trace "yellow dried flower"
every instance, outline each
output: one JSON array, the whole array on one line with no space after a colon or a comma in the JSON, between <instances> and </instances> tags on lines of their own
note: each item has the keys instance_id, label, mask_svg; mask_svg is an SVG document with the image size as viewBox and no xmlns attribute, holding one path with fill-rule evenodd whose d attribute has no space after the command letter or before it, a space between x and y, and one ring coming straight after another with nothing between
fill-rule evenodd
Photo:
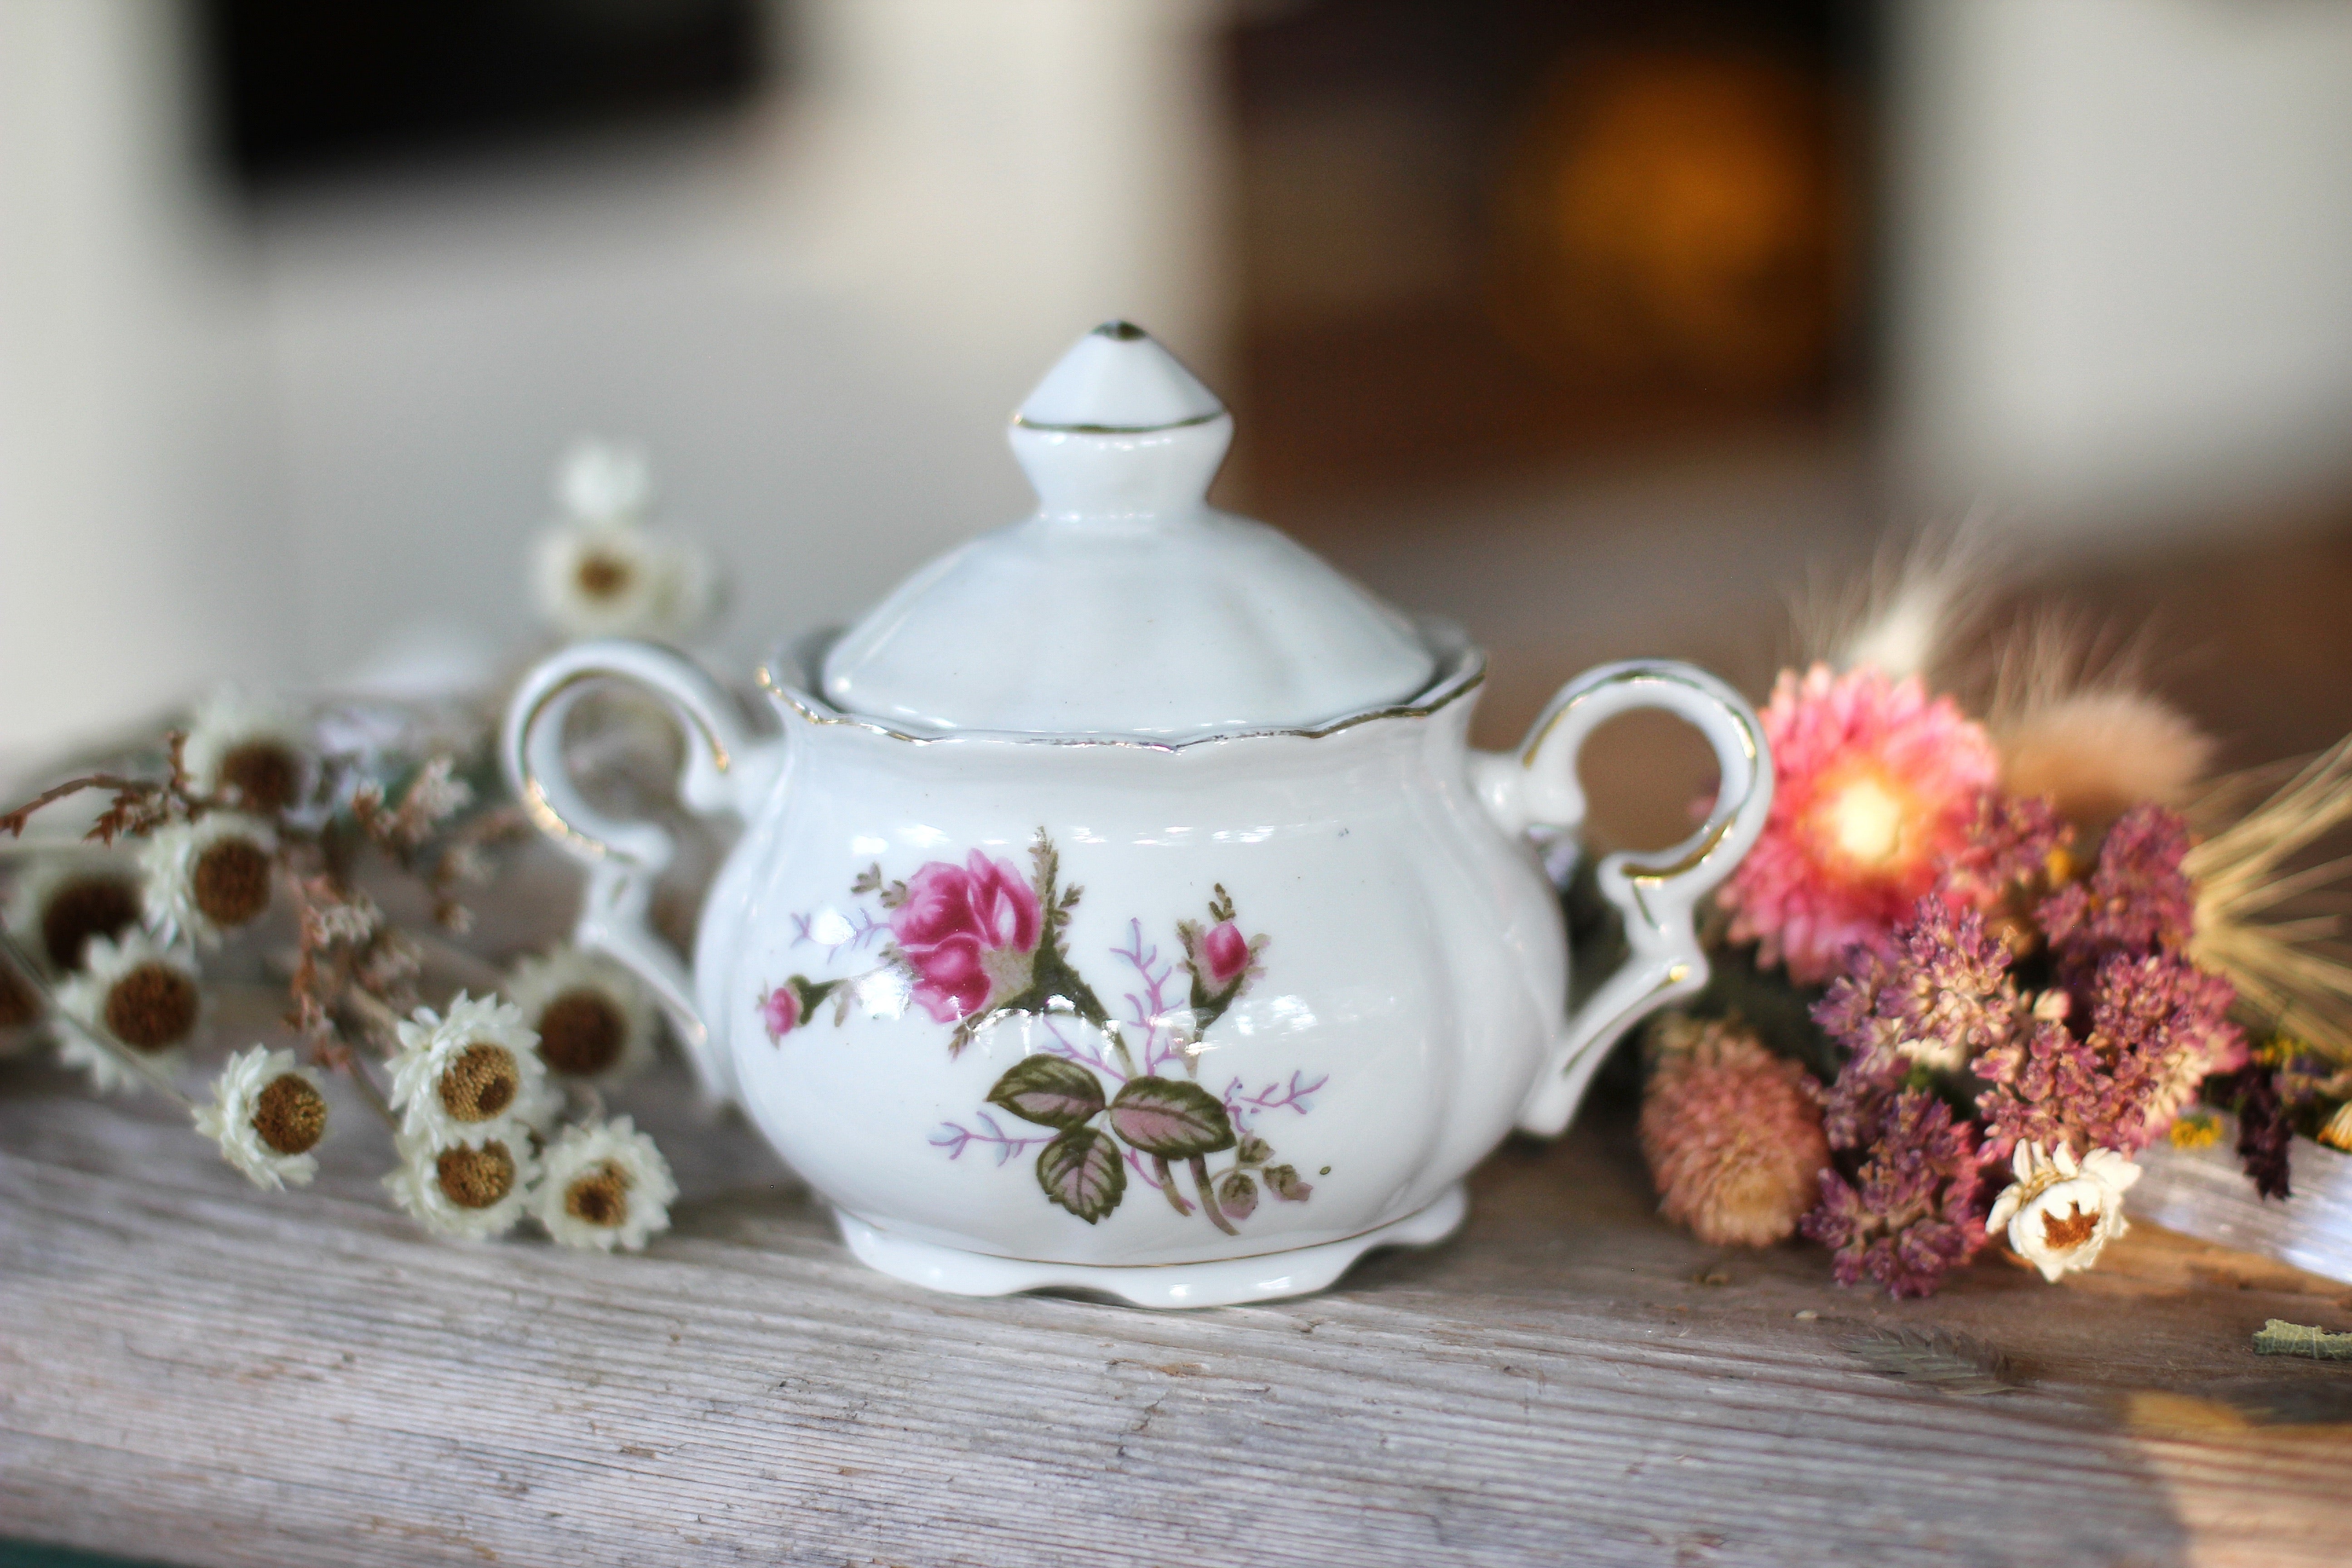
<instances>
[{"instance_id":1,"label":"yellow dried flower","mask_svg":"<svg viewBox=\"0 0 2352 1568\"><path fill-rule=\"evenodd\" d=\"M2172 1147L2185 1151L2214 1146L2221 1139L2221 1128L2218 1119L2208 1113L2192 1110L2176 1119L2169 1127L2168 1136Z\"/></svg>"}]
</instances>

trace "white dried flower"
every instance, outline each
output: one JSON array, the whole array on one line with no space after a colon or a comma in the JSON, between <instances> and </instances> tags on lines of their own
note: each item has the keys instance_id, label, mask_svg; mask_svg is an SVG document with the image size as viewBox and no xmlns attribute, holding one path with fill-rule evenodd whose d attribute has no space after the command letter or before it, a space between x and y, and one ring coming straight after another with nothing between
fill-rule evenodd
<instances>
[{"instance_id":1,"label":"white dried flower","mask_svg":"<svg viewBox=\"0 0 2352 1568\"><path fill-rule=\"evenodd\" d=\"M194 1108L195 1130L219 1146L224 1158L259 1187L280 1191L285 1184L308 1185L315 1174L318 1161L310 1152L324 1137L329 1112L321 1080L315 1071L297 1065L293 1052L257 1047L232 1055L214 1087L213 1102Z\"/></svg>"},{"instance_id":2,"label":"white dried flower","mask_svg":"<svg viewBox=\"0 0 2352 1568\"><path fill-rule=\"evenodd\" d=\"M559 470L557 494L569 516L543 531L535 549L533 579L540 607L549 622L566 637L632 636L675 639L688 636L703 623L712 607L716 582L709 555L698 546L644 527L652 495L649 468L642 449L583 440L571 448Z\"/></svg>"},{"instance_id":3,"label":"white dried flower","mask_svg":"<svg viewBox=\"0 0 2352 1568\"><path fill-rule=\"evenodd\" d=\"M523 1129L544 1124L558 1099L548 1089L535 1035L526 1026L519 1008L492 997L472 999L461 992L444 1016L425 1006L397 1026L401 1048L392 1057L390 1106L403 1113L402 1136L437 1146L462 1143L479 1145L491 1139L527 1142Z\"/></svg>"},{"instance_id":4,"label":"white dried flower","mask_svg":"<svg viewBox=\"0 0 2352 1568\"><path fill-rule=\"evenodd\" d=\"M2014 1183L1999 1195L1985 1224L1989 1234L2006 1229L2010 1246L2051 1281L2095 1264L2107 1242L2127 1233L2123 1212L2123 1194L2141 1176L2140 1169L2120 1152L2095 1148L2077 1164L2067 1143L2061 1142L2053 1152L2030 1141L2017 1146L2012 1163Z\"/></svg>"},{"instance_id":5,"label":"white dried flower","mask_svg":"<svg viewBox=\"0 0 2352 1568\"><path fill-rule=\"evenodd\" d=\"M143 902L149 925L167 936L184 936L206 946L216 944L227 931L249 925L266 912L271 900L277 838L274 830L260 819L236 813L214 812L191 824L171 824L158 829L140 847L139 860L144 875Z\"/></svg>"},{"instance_id":6,"label":"white dried flower","mask_svg":"<svg viewBox=\"0 0 2352 1568\"><path fill-rule=\"evenodd\" d=\"M374 933L381 923L381 910L369 896L361 891L335 903L311 903L305 914L314 942L320 943L342 942L358 943Z\"/></svg>"},{"instance_id":7,"label":"white dried flower","mask_svg":"<svg viewBox=\"0 0 2352 1568\"><path fill-rule=\"evenodd\" d=\"M399 1165L384 1178L383 1185L402 1207L436 1233L468 1239L481 1239L509 1231L524 1213L530 1188L540 1173L527 1129L509 1121L499 1135L476 1143L404 1136L394 1138Z\"/></svg>"},{"instance_id":8,"label":"white dried flower","mask_svg":"<svg viewBox=\"0 0 2352 1568\"><path fill-rule=\"evenodd\" d=\"M275 815L301 805L311 790L315 770L301 722L290 709L273 700L224 689L200 706L193 719L181 756L192 787L200 797L220 800L260 815Z\"/></svg>"},{"instance_id":9,"label":"white dried flower","mask_svg":"<svg viewBox=\"0 0 2352 1568\"><path fill-rule=\"evenodd\" d=\"M91 937L118 938L139 924L142 904L141 884L133 860L122 852L74 848L37 854L17 879L9 899L6 918L9 933L25 953L57 975L80 968Z\"/></svg>"},{"instance_id":10,"label":"white dried flower","mask_svg":"<svg viewBox=\"0 0 2352 1568\"><path fill-rule=\"evenodd\" d=\"M59 984L55 996L58 1010L75 1026L61 1031L60 1059L89 1071L94 1087L103 1093L129 1082L132 1075L123 1063L88 1035L95 1034L137 1056L163 1065L195 1031L204 1005L196 969L184 949L163 947L143 931L133 930L118 943L100 936L89 940L84 969Z\"/></svg>"},{"instance_id":11,"label":"white dried flower","mask_svg":"<svg viewBox=\"0 0 2352 1568\"><path fill-rule=\"evenodd\" d=\"M652 500L651 467L642 447L583 438L569 447L559 466L555 492L557 499L570 515L582 522L635 519L645 513Z\"/></svg>"},{"instance_id":12,"label":"white dried flower","mask_svg":"<svg viewBox=\"0 0 2352 1568\"><path fill-rule=\"evenodd\" d=\"M510 972L503 989L538 1036L541 1059L556 1075L603 1084L630 1077L652 1062L656 1014L652 997L630 972L610 958L564 943L543 956L522 960Z\"/></svg>"},{"instance_id":13,"label":"white dried flower","mask_svg":"<svg viewBox=\"0 0 2352 1568\"><path fill-rule=\"evenodd\" d=\"M533 577L539 607L548 621L566 637L627 636L675 639L689 636L708 618L715 586L709 559L701 549L625 521L558 524L544 531L536 545Z\"/></svg>"},{"instance_id":14,"label":"white dried flower","mask_svg":"<svg viewBox=\"0 0 2352 1568\"><path fill-rule=\"evenodd\" d=\"M544 1155L541 1176L531 1196L532 1212L556 1241L570 1247L640 1250L649 1237L669 1228L668 1206L677 1193L669 1167L650 1137L635 1130L631 1119L624 1115L606 1122L569 1127Z\"/></svg>"},{"instance_id":15,"label":"white dried flower","mask_svg":"<svg viewBox=\"0 0 2352 1568\"><path fill-rule=\"evenodd\" d=\"M403 797L401 814L414 818L425 829L435 828L472 804L475 793L469 783L455 776L455 759L445 754L434 758L422 769Z\"/></svg>"}]
</instances>

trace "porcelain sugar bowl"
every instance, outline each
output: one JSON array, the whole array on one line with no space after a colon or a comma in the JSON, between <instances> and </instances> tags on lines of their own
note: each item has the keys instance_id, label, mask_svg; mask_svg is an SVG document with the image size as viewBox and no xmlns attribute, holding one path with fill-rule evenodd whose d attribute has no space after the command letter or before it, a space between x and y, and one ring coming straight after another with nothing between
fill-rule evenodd
<instances>
[{"instance_id":1,"label":"porcelain sugar bowl","mask_svg":"<svg viewBox=\"0 0 2352 1568\"><path fill-rule=\"evenodd\" d=\"M1643 1014L1706 982L1691 910L1748 850L1769 810L1771 773L1754 713L1727 686L1680 663L1619 663L1572 681L1511 754L1468 748L1483 658L1451 628L1400 616L1277 531L1205 504L1233 427L1221 403L1147 334L1114 322L1083 337L1024 403L1009 437L1041 500L1037 512L930 563L799 669L778 660L758 672L772 720L753 726L724 687L674 651L618 639L575 645L539 667L516 695L504 731L505 763L533 818L591 868L578 939L630 964L659 992L708 1090L735 1101L833 1207L856 1256L898 1279L963 1294L1068 1287L1161 1307L1231 1303L1318 1289L1373 1246L1436 1241L1462 1220L1465 1174L1511 1131L1560 1131L1606 1047ZM1564 923L1535 836L1572 834L1583 813L1576 755L1598 723L1635 707L1670 710L1709 738L1723 780L1709 819L1675 850L1605 858L1598 885L1623 912L1632 956L1571 1013ZM740 817L743 830L706 897L689 973L644 919L671 842L659 826L600 816L562 769L563 719L583 693L614 678L657 693L688 731L687 805Z\"/></svg>"}]
</instances>

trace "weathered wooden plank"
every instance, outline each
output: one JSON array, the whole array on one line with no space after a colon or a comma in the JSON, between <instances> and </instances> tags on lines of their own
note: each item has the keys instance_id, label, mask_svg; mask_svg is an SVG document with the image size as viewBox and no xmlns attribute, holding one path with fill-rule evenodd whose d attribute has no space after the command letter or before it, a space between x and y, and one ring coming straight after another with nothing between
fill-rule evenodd
<instances>
[{"instance_id":1,"label":"weathered wooden plank","mask_svg":"<svg viewBox=\"0 0 2352 1568\"><path fill-rule=\"evenodd\" d=\"M2309 1139L2296 1137L2290 1152L2293 1199L2286 1201L2263 1199L2246 1178L2235 1151L2235 1119L2222 1116L2223 1135L2214 1145L2186 1151L2160 1142L2139 1156L2144 1173L2130 1199L2133 1213L2187 1234L2271 1257L2340 1281L2352 1282L2352 1156Z\"/></svg>"},{"instance_id":2,"label":"weathered wooden plank","mask_svg":"<svg viewBox=\"0 0 2352 1568\"><path fill-rule=\"evenodd\" d=\"M373 1197L370 1139L345 1137L314 1194L257 1195L151 1111L83 1102L36 1075L0 1108L0 1505L15 1532L189 1563L1634 1563L2183 1562L2249 1510L2316 1562L2352 1547L2311 1451L2341 1474L2340 1428L2296 1427L2304 1462L2278 1458L2273 1428L2136 1430L2130 1391L2193 1395L2223 1370L2263 1385L2352 1387L2340 1370L2257 1365L2242 1335L2266 1317L2345 1315L2289 1271L2221 1289L2158 1268L2154 1298L2115 1275L2095 1292L1984 1269L1937 1302L1895 1306L1826 1287L1817 1254L1722 1258L1657 1225L1622 1142L1585 1133L1551 1151L1507 1150L1482 1173L1470 1234L1437 1253L1375 1258L1331 1295L1267 1307L1159 1316L1066 1298L972 1302L922 1295L863 1271L744 1129L700 1123L677 1087L640 1100L682 1171L680 1228L641 1259L587 1258L523 1242L468 1248L425 1241ZM1948 1322L2010 1351L2032 1386L1989 1400L1961 1401L1887 1381L1843 1347L1874 1322Z\"/></svg>"}]
</instances>

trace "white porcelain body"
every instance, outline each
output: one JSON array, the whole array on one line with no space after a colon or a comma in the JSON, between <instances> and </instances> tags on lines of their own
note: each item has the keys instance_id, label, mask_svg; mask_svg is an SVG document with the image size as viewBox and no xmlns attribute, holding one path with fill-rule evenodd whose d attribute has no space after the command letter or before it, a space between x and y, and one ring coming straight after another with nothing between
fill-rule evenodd
<instances>
[{"instance_id":1,"label":"white porcelain body","mask_svg":"<svg viewBox=\"0 0 2352 1568\"><path fill-rule=\"evenodd\" d=\"M1532 852L1498 833L1475 795L1465 764L1468 696L1427 715L1379 719L1322 736L1271 734L1171 748L970 738L911 742L782 701L785 764L709 896L695 962L698 1006L731 1060L737 1099L799 1173L841 1208L889 1230L972 1251L1061 1263L1166 1264L1336 1241L1419 1210L1507 1133L1565 1015L1566 954L1555 894ZM1244 935L1266 938L1256 975L1188 1057L1157 1064L1207 1087L1314 1190L1303 1203L1264 1196L1230 1237L1198 1213L1182 1216L1130 1166L1121 1206L1092 1225L1045 1201L1034 1167L1048 1127L1022 1121L987 1100L1000 1076L1032 1050L1074 1049L1113 1061L1112 1047L1080 1017L1012 1014L950 1056L951 1028L886 981L834 1025L826 1013L772 1041L761 1005L793 973L815 982L874 972L890 913L851 885L871 865L893 880L980 853L1025 872L1039 831L1058 849L1062 884L1084 889L1063 934L1069 961L1100 998L1137 1067L1188 1028L1180 919L1205 923L1214 888L1229 892ZM987 1135L982 1115L1028 1143L1000 1162L1001 1145L955 1142L958 1129ZM834 952L819 938L863 927L878 934ZM1305 1103L1250 1112L1249 1100ZM1160 978L1158 1006L1139 961Z\"/></svg>"},{"instance_id":2,"label":"white porcelain body","mask_svg":"<svg viewBox=\"0 0 2352 1568\"><path fill-rule=\"evenodd\" d=\"M1094 1286L1190 1305L1179 1274L1138 1291L1104 1284L1105 1271L1218 1264L1303 1248L1339 1261L1291 1289L1314 1289L1351 1257L1349 1237L1430 1238L1399 1221L1459 1208L1454 1187L1514 1127L1559 1131L1606 1045L1643 1012L1705 983L1689 906L1735 864L1762 822L1770 780L1752 712L1711 678L1668 664L1612 667L1570 688L1517 755L1475 754L1465 740L1482 666L1460 646L1420 701L1316 731L1259 731L1177 745L992 735L909 736L843 715L797 689L768 682L781 737L751 740L705 679L663 649L614 642L568 649L526 683L509 721L509 763L540 821L597 867L579 938L634 963L664 990L708 1085L738 1101L800 1174L848 1216L868 1260L916 1279L874 1250L877 1233L919 1248L1048 1267L973 1278ZM1581 818L1573 755L1586 732L1612 713L1641 705L1673 708L1708 731L1725 771L1724 800L1701 833L1654 866L1621 855L1602 863L1601 887L1626 910L1634 957L1576 1017L1567 1011L1568 951L1556 894L1526 829ZM588 678L618 673L663 691L700 738L686 794L698 807L740 811L747 826L709 893L689 983L643 931L644 882L667 848L645 826L596 822L559 773L560 710ZM1119 1161L1123 1194L1090 1219L1047 1194L1046 1145L1076 1113L1028 1121L997 1091L1009 1070L1037 1056L1079 1061L1108 1102L1129 1079L1196 1084L1223 1110L1234 1142L1199 1160L1166 1160L1114 1138L1115 1110L1087 1121ZM993 1011L1023 980L1020 897L1041 837L1059 857L1049 904L1082 889L1058 933L1041 922L1030 951L1054 943L1106 1016L1091 1025L1070 985L1042 1010ZM935 944L938 909L893 887L997 888L980 948ZM994 980L952 964L997 940ZM962 1000L920 984L941 963ZM1228 989L1202 1014L1188 956L1207 990ZM1212 1300L1286 1293L1210 1287Z\"/></svg>"}]
</instances>

